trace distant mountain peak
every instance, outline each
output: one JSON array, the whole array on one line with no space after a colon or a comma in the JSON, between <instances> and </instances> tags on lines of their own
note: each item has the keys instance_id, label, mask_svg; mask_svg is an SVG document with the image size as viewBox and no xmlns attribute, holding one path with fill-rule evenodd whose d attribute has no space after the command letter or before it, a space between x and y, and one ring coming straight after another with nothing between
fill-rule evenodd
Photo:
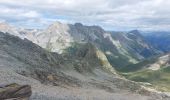
<instances>
[{"instance_id":1,"label":"distant mountain peak","mask_svg":"<svg viewBox=\"0 0 170 100\"><path fill-rule=\"evenodd\" d=\"M135 38L142 38L140 39L144 38L141 34L139 30L133 30L127 33L128 37Z\"/></svg>"},{"instance_id":2,"label":"distant mountain peak","mask_svg":"<svg viewBox=\"0 0 170 100\"><path fill-rule=\"evenodd\" d=\"M128 33L140 33L139 30L133 30Z\"/></svg>"},{"instance_id":3,"label":"distant mountain peak","mask_svg":"<svg viewBox=\"0 0 170 100\"><path fill-rule=\"evenodd\" d=\"M0 23L0 29L1 31L5 31L11 29L13 27L9 25L10 24L4 23Z\"/></svg>"},{"instance_id":4,"label":"distant mountain peak","mask_svg":"<svg viewBox=\"0 0 170 100\"><path fill-rule=\"evenodd\" d=\"M56 21L51 24L51 25L55 25L62 24L60 21Z\"/></svg>"},{"instance_id":5,"label":"distant mountain peak","mask_svg":"<svg viewBox=\"0 0 170 100\"><path fill-rule=\"evenodd\" d=\"M18 29L17 28L12 26L7 23L0 23L0 31L5 33L9 33L16 36L19 36Z\"/></svg>"},{"instance_id":6,"label":"distant mountain peak","mask_svg":"<svg viewBox=\"0 0 170 100\"><path fill-rule=\"evenodd\" d=\"M0 26L10 26L8 23L4 22L0 22Z\"/></svg>"},{"instance_id":7,"label":"distant mountain peak","mask_svg":"<svg viewBox=\"0 0 170 100\"><path fill-rule=\"evenodd\" d=\"M76 23L73 25L78 26L83 26L83 24L81 23Z\"/></svg>"}]
</instances>

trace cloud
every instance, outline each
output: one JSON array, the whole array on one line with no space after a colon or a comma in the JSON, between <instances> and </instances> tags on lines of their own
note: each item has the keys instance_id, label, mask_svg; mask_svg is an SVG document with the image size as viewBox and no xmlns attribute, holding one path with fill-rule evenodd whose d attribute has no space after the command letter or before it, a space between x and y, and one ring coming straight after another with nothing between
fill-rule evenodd
<instances>
[{"instance_id":1,"label":"cloud","mask_svg":"<svg viewBox=\"0 0 170 100\"><path fill-rule=\"evenodd\" d=\"M170 5L170 1L166 0L89 0L42 0L7 0L0 0L0 9L4 9L0 11L0 20L6 21L10 23L27 27L33 25L33 26L42 27L51 23L58 20L64 22L72 23L77 22L81 22L88 25L98 25L102 26L106 29L111 30L129 30L134 29L149 30L153 30L157 29L162 30L170 30Z\"/></svg>"}]
</instances>

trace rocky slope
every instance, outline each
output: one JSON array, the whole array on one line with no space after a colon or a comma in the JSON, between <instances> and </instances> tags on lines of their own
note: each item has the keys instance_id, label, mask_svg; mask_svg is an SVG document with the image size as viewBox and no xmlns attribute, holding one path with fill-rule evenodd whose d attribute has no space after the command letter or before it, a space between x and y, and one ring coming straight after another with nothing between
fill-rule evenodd
<instances>
[{"instance_id":1,"label":"rocky slope","mask_svg":"<svg viewBox=\"0 0 170 100\"><path fill-rule=\"evenodd\" d=\"M167 55L164 55L160 57L159 56L155 62L148 65L146 65L146 69L147 68L151 70L158 70L162 68L162 67L166 67L170 66L170 54L165 54Z\"/></svg>"},{"instance_id":2,"label":"rocky slope","mask_svg":"<svg viewBox=\"0 0 170 100\"><path fill-rule=\"evenodd\" d=\"M26 39L21 39L18 37L10 35L7 33L2 33L1 31L0 36L0 80L1 84L8 84L12 83L25 84L31 85L32 89L32 93L31 100L46 100L67 99L72 100L79 99L84 100L88 99L99 100L112 100L114 99L119 100L123 99L124 100L136 100L137 97L140 100L167 100L169 99L168 95L161 93L150 91L144 87L135 82L129 81L118 76L113 68L108 61L104 53L98 49L90 43L86 44L76 44L75 47L66 49L63 54L51 53Z\"/></svg>"}]
</instances>

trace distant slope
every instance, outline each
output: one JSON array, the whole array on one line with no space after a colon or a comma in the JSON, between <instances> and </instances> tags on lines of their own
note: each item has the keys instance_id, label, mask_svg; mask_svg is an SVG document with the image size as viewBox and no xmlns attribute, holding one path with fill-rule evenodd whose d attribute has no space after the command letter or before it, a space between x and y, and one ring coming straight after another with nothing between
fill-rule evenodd
<instances>
[{"instance_id":1,"label":"distant slope","mask_svg":"<svg viewBox=\"0 0 170 100\"><path fill-rule=\"evenodd\" d=\"M155 55L160 55L162 52L156 49L149 43L147 41L141 34L138 30L134 30L132 31L131 31L127 33L121 33L123 32L117 33L113 33L112 36L114 40L119 41L121 47L122 53L124 50L125 55L134 58L138 61L139 61L139 62L149 58L152 57L157 56ZM131 62L136 62L132 60L134 59L131 59L130 63ZM131 64L129 63L130 65L137 64L139 63L135 63ZM125 67L127 66L122 66Z\"/></svg>"},{"instance_id":2,"label":"distant slope","mask_svg":"<svg viewBox=\"0 0 170 100\"><path fill-rule=\"evenodd\" d=\"M130 72L137 71L145 69L154 70L158 70L162 68L162 67L166 67L170 66L170 54L166 54L157 56L147 59L145 59L145 60L140 62L136 64L131 65L133 64L131 64L119 70L125 72Z\"/></svg>"},{"instance_id":3,"label":"distant slope","mask_svg":"<svg viewBox=\"0 0 170 100\"><path fill-rule=\"evenodd\" d=\"M129 31L131 32L127 33L127 37L132 40L133 40L133 43L132 43L128 45L132 45L134 46L130 46L134 52L140 53L138 54L141 55L145 58L152 57L156 55L162 53L160 51L156 49L146 40L144 36L142 36L142 34L137 30L132 30L134 31Z\"/></svg>"},{"instance_id":4,"label":"distant slope","mask_svg":"<svg viewBox=\"0 0 170 100\"><path fill-rule=\"evenodd\" d=\"M170 44L169 46L170 40L170 32L149 32L144 34L146 39L147 39L147 41L151 44L157 49L159 50L168 53L166 52L170 52Z\"/></svg>"},{"instance_id":5,"label":"distant slope","mask_svg":"<svg viewBox=\"0 0 170 100\"><path fill-rule=\"evenodd\" d=\"M169 75L170 69L170 54L167 54L157 57L149 59L146 60L134 65L130 65L121 69L122 73L123 72L122 76L123 75L128 79L139 82L146 82L150 83L157 89L163 91L168 91L169 93L170 89L170 88L168 84L170 83L170 77L169 79L170 73Z\"/></svg>"},{"instance_id":6,"label":"distant slope","mask_svg":"<svg viewBox=\"0 0 170 100\"><path fill-rule=\"evenodd\" d=\"M151 86L152 86L158 90L160 90L166 92L170 92L170 85L169 87L170 80L169 75L170 77L170 68L169 66L167 67L163 67L158 70L151 70L147 69L141 70L134 72L123 74L126 78L137 82L146 82L151 84Z\"/></svg>"}]
</instances>

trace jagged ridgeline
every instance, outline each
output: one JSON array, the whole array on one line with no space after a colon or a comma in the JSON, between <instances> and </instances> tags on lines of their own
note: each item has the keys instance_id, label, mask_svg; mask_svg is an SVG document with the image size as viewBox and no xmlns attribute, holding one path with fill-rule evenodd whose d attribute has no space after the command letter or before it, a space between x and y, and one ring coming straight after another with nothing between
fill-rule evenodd
<instances>
[{"instance_id":1,"label":"jagged ridgeline","mask_svg":"<svg viewBox=\"0 0 170 100\"><path fill-rule=\"evenodd\" d=\"M75 43L90 43L96 47L104 53L111 64L113 66L117 69L126 66L130 64L135 64L142 60L146 58L148 58L156 54L160 53L159 51L155 49L148 43L145 40L140 34L137 30L129 32L130 33L114 33L106 31L105 30L98 26L87 26L80 24L82 23L70 24L65 24L58 22L53 23L55 24L50 25L47 29L41 30L31 30L17 29L8 25L4 24L2 24L2 28L0 27L3 32L8 32L11 34L18 36L22 38L26 38L31 41L35 43L49 51L54 52L62 53L65 49L71 46ZM9 30L4 30L7 29Z\"/></svg>"}]
</instances>

